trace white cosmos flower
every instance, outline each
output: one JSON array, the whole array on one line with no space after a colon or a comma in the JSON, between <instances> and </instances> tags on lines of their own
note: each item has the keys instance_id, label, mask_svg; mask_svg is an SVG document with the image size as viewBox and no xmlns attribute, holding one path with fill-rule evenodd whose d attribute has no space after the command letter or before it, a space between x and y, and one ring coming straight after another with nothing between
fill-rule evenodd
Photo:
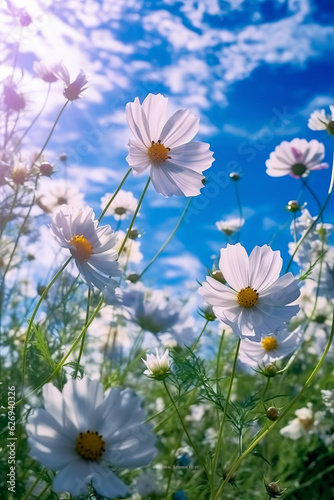
<instances>
[{"instance_id":1,"label":"white cosmos flower","mask_svg":"<svg viewBox=\"0 0 334 500\"><path fill-rule=\"evenodd\" d=\"M37 410L28 418L27 433L32 456L48 469L59 471L53 481L54 492L66 491L75 497L88 492L88 485L90 481L97 492L104 497L111 498L127 495L131 491L114 473L108 465L125 468L136 468L148 465L157 453L154 443L156 439L151 430L151 425L144 424L146 413L141 407L141 400L130 390L112 389L105 398L103 391L103 385L97 381L86 377L81 380L69 380L61 393L51 384L47 384L43 387L44 409Z\"/></svg>"},{"instance_id":2,"label":"white cosmos flower","mask_svg":"<svg viewBox=\"0 0 334 500\"><path fill-rule=\"evenodd\" d=\"M333 389L331 390L321 390L321 395L323 402L326 407L326 408L330 413L334 414L334 391Z\"/></svg>"},{"instance_id":3,"label":"white cosmos flower","mask_svg":"<svg viewBox=\"0 0 334 500\"><path fill-rule=\"evenodd\" d=\"M117 220L122 220L128 218L136 209L138 202L138 200L134 197L132 192L120 190L108 208L106 215L111 215ZM113 195L112 193L106 193L101 199L101 209L103 210Z\"/></svg>"},{"instance_id":4,"label":"white cosmos flower","mask_svg":"<svg viewBox=\"0 0 334 500\"><path fill-rule=\"evenodd\" d=\"M126 161L132 168L135 176L139 175L149 168L152 182L156 190L164 196L195 196L199 194L203 184L203 178L202 172L210 167L213 161L212 154L207 143L197 142L190 142L199 131L199 119L186 109L179 109L167 120L167 111L168 99L159 94L157 95L149 94L141 105L137 97L133 103L128 103L126 107L126 116L128 124L135 138L129 141L129 154Z\"/></svg>"},{"instance_id":5,"label":"white cosmos flower","mask_svg":"<svg viewBox=\"0 0 334 500\"><path fill-rule=\"evenodd\" d=\"M102 226L98 227L98 221L94 219L93 209L89 207L85 207L84 209L63 205L53 217L50 229L53 235L61 247L69 249L75 260L77 267L87 284L93 291L95 286L107 297L113 295L113 292L118 284L112 277L120 276L120 272L117 260L118 254L115 249L116 241L116 234L111 230L110 226Z\"/></svg>"},{"instance_id":6,"label":"white cosmos flower","mask_svg":"<svg viewBox=\"0 0 334 500\"><path fill-rule=\"evenodd\" d=\"M312 111L308 121L308 126L311 130L318 131L323 130L327 130L331 133L333 133L334 117L334 105L329 106L331 114L327 115L324 109Z\"/></svg>"},{"instance_id":7,"label":"white cosmos flower","mask_svg":"<svg viewBox=\"0 0 334 500\"><path fill-rule=\"evenodd\" d=\"M240 231L240 230L244 224L245 220L244 219L236 218L232 218L234 219L221 220L216 222L217 229L222 232L227 236L231 236L232 235L236 232Z\"/></svg>"},{"instance_id":8,"label":"white cosmos flower","mask_svg":"<svg viewBox=\"0 0 334 500\"><path fill-rule=\"evenodd\" d=\"M276 330L275 334L263 336L259 342L247 339L242 339L240 344L239 359L244 363L255 368L259 365L264 365L275 362L287 356L296 350L302 342L303 336L303 332L301 327L299 327L290 333L285 325Z\"/></svg>"},{"instance_id":9,"label":"white cosmos flower","mask_svg":"<svg viewBox=\"0 0 334 500\"><path fill-rule=\"evenodd\" d=\"M161 357L159 353L158 348L156 348L156 355L151 354L147 354L147 360L142 359L147 368L144 372L145 375L152 377L160 377L168 374L170 370L170 366L171 362L169 357L169 353L168 348Z\"/></svg>"},{"instance_id":10,"label":"white cosmos flower","mask_svg":"<svg viewBox=\"0 0 334 500\"><path fill-rule=\"evenodd\" d=\"M283 141L280 145L276 146L275 151L271 153L269 158L266 162L267 174L274 177L289 175L295 178L306 177L310 171L328 168L328 163L321 163L324 157L325 153L324 145L316 140L312 140L309 142L305 139L296 138L289 142Z\"/></svg>"},{"instance_id":11,"label":"white cosmos flower","mask_svg":"<svg viewBox=\"0 0 334 500\"><path fill-rule=\"evenodd\" d=\"M221 257L219 263L219 267L229 286L225 285L213 278L208 276L199 291L206 302L213 306L213 310L218 319L230 326L236 334L242 338L252 337L256 341L261 341L261 335L269 335L298 312L299 305L289 305L298 298L300 293L297 282L290 272L279 278L283 262L279 251L273 251L267 244L261 247L256 246L248 257L246 250L239 243L235 245L229 245L221 250Z\"/></svg>"},{"instance_id":12,"label":"white cosmos flower","mask_svg":"<svg viewBox=\"0 0 334 500\"><path fill-rule=\"evenodd\" d=\"M61 179L55 180L45 179L44 183L42 182L42 187L39 189L37 197L37 202L39 206L43 211L53 213L62 205L68 205L82 207L84 195L74 186L69 184L65 181Z\"/></svg>"},{"instance_id":13,"label":"white cosmos flower","mask_svg":"<svg viewBox=\"0 0 334 500\"><path fill-rule=\"evenodd\" d=\"M304 436L308 438L313 434L319 434L321 430L321 422L324 417L324 412L313 412L312 403L308 403L306 407L299 409L295 411L296 418L289 422L287 426L286 426L280 430L280 434L285 437L296 440Z\"/></svg>"}]
</instances>

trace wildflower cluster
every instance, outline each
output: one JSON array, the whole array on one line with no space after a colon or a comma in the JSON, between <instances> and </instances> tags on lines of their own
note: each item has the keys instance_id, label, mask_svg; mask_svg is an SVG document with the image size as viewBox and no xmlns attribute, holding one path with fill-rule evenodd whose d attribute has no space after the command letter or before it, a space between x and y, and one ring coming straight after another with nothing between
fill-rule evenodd
<instances>
[{"instance_id":1,"label":"wildflower cluster","mask_svg":"<svg viewBox=\"0 0 334 500\"><path fill-rule=\"evenodd\" d=\"M62 116L74 109L80 114L80 104L94 84L81 69L74 80L63 62L34 61L33 68L38 79L48 88L45 102L29 125L26 120L28 98L18 74L17 53L7 53L13 70L2 82L0 174L0 359L3 376L0 387L17 387L16 405L2 406L1 468L7 476L6 439L17 440L13 491L18 498L131 499L154 500L248 498L250 490L256 498L279 498L298 487L323 493L322 478L331 470L334 450L334 401L333 348L334 247L331 242L332 225L324 219L333 188L333 173L325 200L321 203L307 182L327 169L325 145L316 139L295 138L277 145L263 165L263 182L277 182L276 177L287 176L296 188L293 201L282 199L289 243L281 252L253 236L251 246L243 234L247 230L248 212L243 210L239 193L244 177L238 172L229 172L229 181L235 190L237 211L229 207L207 221L219 242L219 254L199 264L196 279L181 282L171 269L172 287L167 287L160 270L179 258L180 241L171 243L186 217L192 198L203 196L215 166L210 144L193 140L201 128L199 118L187 108L170 111L176 100L149 91L142 101L135 95L121 110L128 143L128 155L115 171L111 169L98 194L95 186L70 183L67 175L78 168L66 153L58 154L51 140L56 135L64 152L67 147ZM161 245L147 221L150 211L145 204L149 196L169 211L172 195L183 208L176 225L164 224ZM63 103L43 143L35 144L31 134L49 99L51 85ZM324 110L315 110L309 118L308 129L333 135L334 105L329 116ZM12 15L22 32L33 21L29 13L10 4ZM158 261L168 245L174 250L172 258ZM186 252L187 270L191 269L195 247ZM8 417L16 416L16 435L8 423ZM311 199L318 208L317 212L306 203ZM284 252L289 259L282 273ZM204 241L208 255L212 244ZM142 175L146 182L140 193ZM326 489L323 500L330 500Z\"/></svg>"}]
</instances>

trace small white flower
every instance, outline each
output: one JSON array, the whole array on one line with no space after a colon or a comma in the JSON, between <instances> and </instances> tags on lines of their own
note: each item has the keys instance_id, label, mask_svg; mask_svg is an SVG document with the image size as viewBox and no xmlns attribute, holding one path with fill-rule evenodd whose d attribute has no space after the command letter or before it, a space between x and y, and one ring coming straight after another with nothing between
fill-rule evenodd
<instances>
[{"instance_id":1,"label":"small white flower","mask_svg":"<svg viewBox=\"0 0 334 500\"><path fill-rule=\"evenodd\" d=\"M169 353L168 348L161 357L157 348L156 349L156 355L151 354L147 354L147 360L142 359L147 368L144 372L144 374L150 377L154 377L159 378L164 377L168 374L170 370L170 366L171 362L169 357Z\"/></svg>"},{"instance_id":2,"label":"small white flower","mask_svg":"<svg viewBox=\"0 0 334 500\"><path fill-rule=\"evenodd\" d=\"M120 190L108 208L106 215L111 215L117 220L122 220L128 218L135 211L138 204L138 200L134 197L132 192ZM113 193L106 193L101 199L101 204L100 206L102 210L104 209L111 198Z\"/></svg>"},{"instance_id":3,"label":"small white flower","mask_svg":"<svg viewBox=\"0 0 334 500\"><path fill-rule=\"evenodd\" d=\"M216 222L217 229L222 232L227 236L230 236L237 232L241 229L245 222L246 221L244 219L236 218L233 219L221 220Z\"/></svg>"},{"instance_id":4,"label":"small white flower","mask_svg":"<svg viewBox=\"0 0 334 500\"><path fill-rule=\"evenodd\" d=\"M321 163L325 155L324 145L316 140L312 140L309 142L304 139L295 138L291 142L283 141L280 145L276 146L275 151L271 153L269 158L266 162L267 174L274 177L289 175L295 178L305 177L313 170L328 168L328 163Z\"/></svg>"},{"instance_id":5,"label":"small white flower","mask_svg":"<svg viewBox=\"0 0 334 500\"><path fill-rule=\"evenodd\" d=\"M298 285L292 274L288 273L283 276L279 277L283 262L279 251L274 251L267 245L260 247L256 246L248 257L246 250L239 243L235 245L229 245L221 250L221 257L219 263L219 267L229 287L209 276L199 291L205 301L213 306L213 310L218 319L232 328L234 333L243 338L251 337L256 341L260 341L262 335L270 334L299 311L299 305L291 305L300 295Z\"/></svg>"},{"instance_id":6,"label":"small white flower","mask_svg":"<svg viewBox=\"0 0 334 500\"><path fill-rule=\"evenodd\" d=\"M145 423L145 413L141 406L141 400L128 389L122 391L118 388L114 388L104 397L102 384L95 380L85 378L81 380L69 380L61 393L51 383L43 386L44 409L37 410L28 418L27 429L28 439L31 450L31 456L47 468L59 471L53 481L54 492L66 491L75 497L88 493L88 483L92 484L98 494L108 498L113 498L127 495L131 491L112 471L107 464L124 468L136 468L148 465L157 453L154 443L156 439L151 430L151 426Z\"/></svg>"},{"instance_id":7,"label":"small white flower","mask_svg":"<svg viewBox=\"0 0 334 500\"><path fill-rule=\"evenodd\" d=\"M308 438L313 434L318 434L321 429L321 420L323 420L324 412L313 412L312 403L308 403L306 407L300 409L295 411L296 418L289 422L287 426L283 427L279 433L285 437L296 440L304 436Z\"/></svg>"},{"instance_id":8,"label":"small white flower","mask_svg":"<svg viewBox=\"0 0 334 500\"><path fill-rule=\"evenodd\" d=\"M213 161L212 154L208 144L200 142L191 142L199 129L199 120L187 109L179 109L167 120L167 111L168 99L159 94L157 95L149 94L141 105L137 97L133 103L128 103L126 107L126 116L128 124L135 138L129 141L129 154L126 160L132 168L135 176L139 175L150 168L150 174L153 185L156 191L167 197L172 195L183 196L195 196L199 194L203 184L203 178L202 172L210 167Z\"/></svg>"},{"instance_id":9,"label":"small white flower","mask_svg":"<svg viewBox=\"0 0 334 500\"><path fill-rule=\"evenodd\" d=\"M314 111L311 114L308 121L308 127L312 130L316 131L325 130L329 131L329 133L333 134L334 118L334 105L329 106L331 114L327 115L324 109Z\"/></svg>"},{"instance_id":10,"label":"small white flower","mask_svg":"<svg viewBox=\"0 0 334 500\"><path fill-rule=\"evenodd\" d=\"M98 227L98 221L94 219L93 209L89 207L85 207L84 209L63 205L53 217L51 227L51 232L61 247L66 248L70 251L75 260L77 267L87 284L93 291L95 286L106 296L112 295L118 283L110 277L120 276L117 259L119 255L115 249L116 241L116 234L111 230L110 226L102 226Z\"/></svg>"},{"instance_id":11,"label":"small white flower","mask_svg":"<svg viewBox=\"0 0 334 500\"><path fill-rule=\"evenodd\" d=\"M46 212L54 213L62 205L68 205L82 207L84 195L74 186L61 179L55 180L46 179L39 191L37 197L37 202L40 208Z\"/></svg>"},{"instance_id":12,"label":"small white flower","mask_svg":"<svg viewBox=\"0 0 334 500\"><path fill-rule=\"evenodd\" d=\"M261 364L266 365L277 361L287 356L296 350L301 344L303 337L303 332L300 326L290 333L285 325L276 330L275 334L263 336L260 342L256 342L252 340L246 339L241 340L239 355L240 361L254 368Z\"/></svg>"},{"instance_id":13,"label":"small white flower","mask_svg":"<svg viewBox=\"0 0 334 500\"><path fill-rule=\"evenodd\" d=\"M143 255L140 250L141 242L137 240L135 240L128 238L120 256L118 261L121 266L127 266L128 263L133 263L137 264L141 262L143 258ZM124 231L119 230L116 234L117 238L115 248L118 252L119 251L126 235Z\"/></svg>"}]
</instances>

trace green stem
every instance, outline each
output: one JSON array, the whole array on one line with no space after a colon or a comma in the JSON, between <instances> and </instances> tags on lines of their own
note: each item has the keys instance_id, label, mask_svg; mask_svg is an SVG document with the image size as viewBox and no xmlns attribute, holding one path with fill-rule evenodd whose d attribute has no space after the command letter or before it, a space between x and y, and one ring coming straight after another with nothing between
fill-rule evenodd
<instances>
[{"instance_id":1,"label":"green stem","mask_svg":"<svg viewBox=\"0 0 334 500\"><path fill-rule=\"evenodd\" d=\"M75 349L91 324L95 318L102 306L104 301L104 297L103 294L98 305L88 322L84 327L77 339L71 347L63 357L55 369L47 379L46 379L36 388L32 391L25 397L23 397L15 403L15 407L19 405L26 399L30 397L40 390L45 384L53 380L59 373L63 366L65 362L71 354Z\"/></svg>"},{"instance_id":2,"label":"green stem","mask_svg":"<svg viewBox=\"0 0 334 500\"><path fill-rule=\"evenodd\" d=\"M16 144L14 149L14 153L16 152L19 147L21 143L25 137L29 132L34 125L35 124L42 113L47 103L50 92L51 87L51 83L49 83L47 93L43 104L40 110L33 120L29 126L25 131L21 137Z\"/></svg>"},{"instance_id":3,"label":"green stem","mask_svg":"<svg viewBox=\"0 0 334 500\"><path fill-rule=\"evenodd\" d=\"M43 468L38 475L32 486L29 489L22 499L23 500L27 500L41 479L45 471L45 468Z\"/></svg>"},{"instance_id":4,"label":"green stem","mask_svg":"<svg viewBox=\"0 0 334 500\"><path fill-rule=\"evenodd\" d=\"M188 202L184 209L184 210L179 220L174 229L170 235L165 242L154 256L138 277L137 281L139 281L146 272L158 258L168 245L175 235L179 228L187 212L192 201L193 197L191 197Z\"/></svg>"},{"instance_id":5,"label":"green stem","mask_svg":"<svg viewBox=\"0 0 334 500\"><path fill-rule=\"evenodd\" d=\"M23 352L22 379L22 392L24 392L25 376L26 361L27 349L29 341L29 337L33 324L36 315L43 300L54 283L62 273L72 259L71 255L66 261L46 287L41 295L40 299L36 305L29 322L28 328L26 336L25 341Z\"/></svg>"},{"instance_id":6,"label":"green stem","mask_svg":"<svg viewBox=\"0 0 334 500\"><path fill-rule=\"evenodd\" d=\"M197 339L191 348L191 351L194 351L196 348L209 322L209 320L206 320L206 321Z\"/></svg>"},{"instance_id":7,"label":"green stem","mask_svg":"<svg viewBox=\"0 0 334 500\"><path fill-rule=\"evenodd\" d=\"M334 333L334 309L333 312L333 316L331 332L329 339L324 352L322 356L317 364L307 379L304 385L301 390L293 399L290 403L282 412L278 419L275 421L268 427L267 424L264 426L263 430L257 439L253 440L249 446L244 452L236 461L232 466L228 474L218 490L216 495L215 500L218 500L219 496L230 479L233 473L235 472L242 462L249 454L268 433L284 418L295 404L302 396L308 388L312 382L314 378L320 369L326 357L331 345L333 339Z\"/></svg>"},{"instance_id":8,"label":"green stem","mask_svg":"<svg viewBox=\"0 0 334 500\"><path fill-rule=\"evenodd\" d=\"M131 230L133 226L140 208L147 190L150 182L150 177L149 177L146 183L140 198L136 209L131 220L129 227L126 234L119 251L119 256L120 256L124 248L129 235Z\"/></svg>"},{"instance_id":9,"label":"green stem","mask_svg":"<svg viewBox=\"0 0 334 500\"><path fill-rule=\"evenodd\" d=\"M36 163L39 159L43 153L48 144L49 141L52 135L61 116L66 107L69 102L67 99L65 103L59 112L56 119L46 140L42 148L36 158L35 158L33 163L36 164Z\"/></svg>"},{"instance_id":10,"label":"green stem","mask_svg":"<svg viewBox=\"0 0 334 500\"><path fill-rule=\"evenodd\" d=\"M303 185L309 192L314 199L316 203L318 206L319 211L321 210L322 206L320 201L317 196L314 192L309 186L306 180L302 178L301 177L301 181Z\"/></svg>"},{"instance_id":11,"label":"green stem","mask_svg":"<svg viewBox=\"0 0 334 500\"><path fill-rule=\"evenodd\" d=\"M327 196L325 201L321 209L320 210L318 215L302 236L296 246L294 252L293 252L286 268L285 273L287 273L290 268L294 258L300 246L308 235L316 225L319 220L320 219L321 219L327 205L330 199L333 190L334 180L334 154L333 157L333 161L331 177L330 183Z\"/></svg>"},{"instance_id":12,"label":"green stem","mask_svg":"<svg viewBox=\"0 0 334 500\"><path fill-rule=\"evenodd\" d=\"M81 343L80 350L78 358L77 365L75 372L74 378L76 379L77 377L79 367L83 351L84 347L85 340L86 334L86 330L82 337L82 341ZM91 290L92 289L88 288L88 293L86 309L85 325L87 324L89 317L89 311L91 294Z\"/></svg>"},{"instance_id":13,"label":"green stem","mask_svg":"<svg viewBox=\"0 0 334 500\"><path fill-rule=\"evenodd\" d=\"M212 468L212 491L214 491L214 483L218 460L222 443L224 424L226 419L228 407L229 403L235 374L236 367L239 351L241 339L239 337L238 341L233 364L230 382L226 399L224 409L222 420L220 426L217 443L215 450Z\"/></svg>"},{"instance_id":14,"label":"green stem","mask_svg":"<svg viewBox=\"0 0 334 500\"><path fill-rule=\"evenodd\" d=\"M118 193L121 189L123 185L130 173L132 169L130 168L126 173L119 185L113 194L105 207L99 217L98 220L100 222L109 208L111 204L114 200Z\"/></svg>"},{"instance_id":15,"label":"green stem","mask_svg":"<svg viewBox=\"0 0 334 500\"><path fill-rule=\"evenodd\" d=\"M194 450L195 453L205 472L208 479L209 481L210 479L210 475L208 469L197 448L197 447L193 441L184 422L183 418L169 390L165 380L163 380L163 383L166 391L171 402L172 403L177 414L183 429L187 437L190 444Z\"/></svg>"}]
</instances>

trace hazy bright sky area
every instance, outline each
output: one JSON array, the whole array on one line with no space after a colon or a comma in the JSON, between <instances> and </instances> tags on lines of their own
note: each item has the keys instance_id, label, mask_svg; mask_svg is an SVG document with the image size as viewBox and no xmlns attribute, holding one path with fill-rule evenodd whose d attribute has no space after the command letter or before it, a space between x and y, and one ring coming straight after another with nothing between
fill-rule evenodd
<instances>
[{"instance_id":1,"label":"hazy bright sky area","mask_svg":"<svg viewBox=\"0 0 334 500\"><path fill-rule=\"evenodd\" d=\"M255 246L270 242L280 227L292 217L284 208L288 201L297 198L301 187L300 181L290 177L272 178L265 173L265 161L279 142L297 137L322 141L326 149L326 160L331 166L333 146L331 138L324 132L313 132L306 125L311 112L334 103L333 59L334 51L334 3L329 0L178 0L153 1L137 0L38 0L14 1L15 5L25 7L34 21L24 30L17 66L23 70L22 90L27 100L26 125L36 115L46 95L48 85L36 77L32 63L40 60L48 64L62 60L68 68L73 80L82 68L90 82L81 100L71 103L62 117L47 150L47 161L58 163L55 179L65 177L64 165L58 161L59 154L65 151L68 155L66 170L69 182L82 189L87 203L99 213L100 197L107 191L112 192L126 171L127 143L131 135L125 120L125 104L138 96L142 101L148 93L161 93L170 98L171 111L185 106L200 117L200 133L197 139L210 143L215 159L213 167L206 172L208 181L200 196L194 199L187 216L175 239L146 278L161 286L184 280L202 280L212 263L211 257L226 243L225 237L216 229L215 222L223 218L239 216L233 183L227 174L237 170L242 177L238 184L245 222L239 239L249 251ZM147 234L142 238L142 252L148 262L174 227L188 200L178 197L164 198L151 187L136 226ZM62 82L52 83L51 93L44 113L25 141L23 151L39 150L63 104ZM331 177L329 169L312 172L308 182L323 203ZM17 42L19 27L13 28L3 1L0 16L1 33L5 33L7 45ZM274 249L279 249L288 261L287 243L291 240L288 224L272 243ZM135 178L131 175L124 188L139 196L148 176ZM318 212L315 203L306 192L299 200L307 203L312 216ZM8 75L11 60L0 65L1 81ZM325 220L334 224L334 209L332 201L326 212ZM111 217L105 221L116 227Z\"/></svg>"}]
</instances>

